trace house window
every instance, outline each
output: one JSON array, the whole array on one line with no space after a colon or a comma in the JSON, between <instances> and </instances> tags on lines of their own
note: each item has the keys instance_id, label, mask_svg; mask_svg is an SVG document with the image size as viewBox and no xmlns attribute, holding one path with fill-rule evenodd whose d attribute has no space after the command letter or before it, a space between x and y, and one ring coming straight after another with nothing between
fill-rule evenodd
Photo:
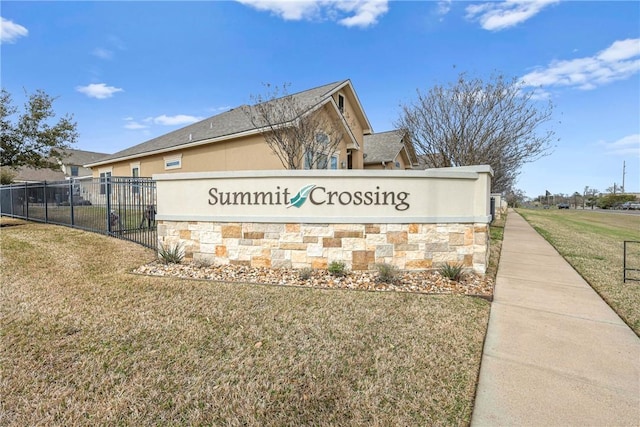
<instances>
[{"instance_id":1,"label":"house window","mask_svg":"<svg viewBox=\"0 0 640 427\"><path fill-rule=\"evenodd\" d=\"M140 185L139 180L135 179L135 178L141 177L140 176L140 164L138 163L135 163L131 164L131 175L134 179L133 178L132 181L132 193L137 194L139 194L140 190Z\"/></svg>"},{"instance_id":2,"label":"house window","mask_svg":"<svg viewBox=\"0 0 640 427\"><path fill-rule=\"evenodd\" d=\"M319 152L314 153L309 151L305 153L304 169L308 170L311 169L338 169L338 155L333 155L329 156L325 153ZM314 159L316 160L314 165L313 163Z\"/></svg>"},{"instance_id":3,"label":"house window","mask_svg":"<svg viewBox=\"0 0 640 427\"><path fill-rule=\"evenodd\" d=\"M316 135L316 141L320 144L327 146L329 142L329 137L326 133L322 132L318 132Z\"/></svg>"},{"instance_id":4,"label":"house window","mask_svg":"<svg viewBox=\"0 0 640 427\"><path fill-rule=\"evenodd\" d=\"M101 172L99 173L100 181L100 194L102 195L106 194L106 189L109 184L109 179L112 175L112 171L104 171L106 172Z\"/></svg>"},{"instance_id":5,"label":"house window","mask_svg":"<svg viewBox=\"0 0 640 427\"><path fill-rule=\"evenodd\" d=\"M181 164L182 153L178 155L164 157L164 169L167 170L176 169L180 169L182 165Z\"/></svg>"},{"instance_id":6,"label":"house window","mask_svg":"<svg viewBox=\"0 0 640 427\"><path fill-rule=\"evenodd\" d=\"M338 107L340 112L344 113L344 96L340 94L338 94Z\"/></svg>"},{"instance_id":7,"label":"house window","mask_svg":"<svg viewBox=\"0 0 640 427\"><path fill-rule=\"evenodd\" d=\"M79 176L79 166L73 166L73 165L70 167L71 171L71 175L72 177L76 177Z\"/></svg>"},{"instance_id":8,"label":"house window","mask_svg":"<svg viewBox=\"0 0 640 427\"><path fill-rule=\"evenodd\" d=\"M131 176L135 178L140 177L140 162L133 162L135 163L130 163L131 175Z\"/></svg>"},{"instance_id":9,"label":"house window","mask_svg":"<svg viewBox=\"0 0 640 427\"><path fill-rule=\"evenodd\" d=\"M324 147L329 147L330 137L325 132L318 132L315 137L316 139L316 145L317 151L306 151L304 157L304 169L337 169L338 163L338 158L337 154L329 156L327 148L321 148Z\"/></svg>"},{"instance_id":10,"label":"house window","mask_svg":"<svg viewBox=\"0 0 640 427\"><path fill-rule=\"evenodd\" d=\"M337 170L338 168L338 157L336 156L331 156L330 163L330 169Z\"/></svg>"}]
</instances>

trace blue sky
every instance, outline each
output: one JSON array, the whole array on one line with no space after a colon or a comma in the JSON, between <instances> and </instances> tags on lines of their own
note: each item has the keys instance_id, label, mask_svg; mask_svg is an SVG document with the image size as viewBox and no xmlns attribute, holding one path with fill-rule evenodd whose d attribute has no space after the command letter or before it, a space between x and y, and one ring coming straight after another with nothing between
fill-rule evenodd
<instances>
[{"instance_id":1,"label":"blue sky","mask_svg":"<svg viewBox=\"0 0 640 427\"><path fill-rule=\"evenodd\" d=\"M426 92L432 85L453 82L461 71L483 79L497 72L539 88L540 102L550 99L555 105L552 127L559 139L552 154L524 167L516 186L533 198L545 192L572 194L588 186L603 191L622 180L624 161L626 165L625 187L628 192L640 192L640 3L619 1L593 2L537 0L523 2L445 1L241 1L150 2L1 2L1 82L20 106L26 92L40 89L58 98L53 106L58 114L72 113L81 136L75 148L111 153L251 101L251 96L264 93L263 83L290 84L290 93L350 78L375 132L392 130L400 112L399 105L415 99L416 88Z\"/></svg>"}]
</instances>

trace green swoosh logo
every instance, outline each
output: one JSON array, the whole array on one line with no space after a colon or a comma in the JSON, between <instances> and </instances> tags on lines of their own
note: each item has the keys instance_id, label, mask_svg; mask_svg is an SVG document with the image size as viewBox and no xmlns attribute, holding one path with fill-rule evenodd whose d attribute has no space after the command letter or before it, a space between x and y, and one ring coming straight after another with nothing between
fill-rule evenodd
<instances>
[{"instance_id":1,"label":"green swoosh logo","mask_svg":"<svg viewBox=\"0 0 640 427\"><path fill-rule=\"evenodd\" d=\"M287 208L294 207L299 208L304 204L307 199L309 194L313 189L317 185L311 184L302 187L298 193L292 198Z\"/></svg>"}]
</instances>

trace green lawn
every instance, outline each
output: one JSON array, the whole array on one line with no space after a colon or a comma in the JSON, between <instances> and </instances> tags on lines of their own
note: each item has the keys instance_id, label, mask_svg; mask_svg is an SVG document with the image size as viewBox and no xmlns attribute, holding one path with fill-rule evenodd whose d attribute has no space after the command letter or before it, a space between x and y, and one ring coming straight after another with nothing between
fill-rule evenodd
<instances>
[{"instance_id":1,"label":"green lawn","mask_svg":"<svg viewBox=\"0 0 640 427\"><path fill-rule=\"evenodd\" d=\"M129 274L132 269L155 258L154 252L132 243L74 229L2 218L1 238L0 266L0 425L234 425L257 426L342 425L393 426L469 425L490 304L480 298L264 286L158 278Z\"/></svg>"},{"instance_id":2,"label":"green lawn","mask_svg":"<svg viewBox=\"0 0 640 427\"><path fill-rule=\"evenodd\" d=\"M101 232L106 232L107 228L107 212L105 206L96 205L82 206L73 206L73 223L76 227L95 230ZM46 217L50 223L71 224L71 206L58 206L51 204L46 208L42 205L29 205L29 217L44 221ZM119 214L121 219L119 225L114 225L113 229L121 228L126 230L138 228L144 215L144 209L140 207L119 206L116 210Z\"/></svg>"},{"instance_id":3,"label":"green lawn","mask_svg":"<svg viewBox=\"0 0 640 427\"><path fill-rule=\"evenodd\" d=\"M518 212L543 236L547 239L629 325L640 335L640 282L632 282L623 283L623 241L628 240L640 241L640 216L606 212L602 211L519 209ZM635 245L634 250L627 258L635 267L640 268L640 252Z\"/></svg>"}]
</instances>

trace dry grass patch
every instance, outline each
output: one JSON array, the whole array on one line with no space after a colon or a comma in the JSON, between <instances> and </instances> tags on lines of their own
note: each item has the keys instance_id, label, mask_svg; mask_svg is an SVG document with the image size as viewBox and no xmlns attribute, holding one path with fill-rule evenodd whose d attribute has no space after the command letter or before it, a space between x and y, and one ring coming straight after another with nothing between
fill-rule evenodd
<instances>
[{"instance_id":1,"label":"dry grass patch","mask_svg":"<svg viewBox=\"0 0 640 427\"><path fill-rule=\"evenodd\" d=\"M0 359L0 425L188 424L207 425L464 425L469 423L490 303L470 297L340 291L161 279L128 274L131 269L154 258L154 253L135 244L67 228L32 223L1 229Z\"/></svg>"},{"instance_id":2,"label":"dry grass patch","mask_svg":"<svg viewBox=\"0 0 640 427\"><path fill-rule=\"evenodd\" d=\"M558 251L591 285L624 320L640 336L640 282L623 282L623 240L640 240L640 216L614 213L567 210L527 210L523 209L518 211L531 225L555 247Z\"/></svg>"}]
</instances>

